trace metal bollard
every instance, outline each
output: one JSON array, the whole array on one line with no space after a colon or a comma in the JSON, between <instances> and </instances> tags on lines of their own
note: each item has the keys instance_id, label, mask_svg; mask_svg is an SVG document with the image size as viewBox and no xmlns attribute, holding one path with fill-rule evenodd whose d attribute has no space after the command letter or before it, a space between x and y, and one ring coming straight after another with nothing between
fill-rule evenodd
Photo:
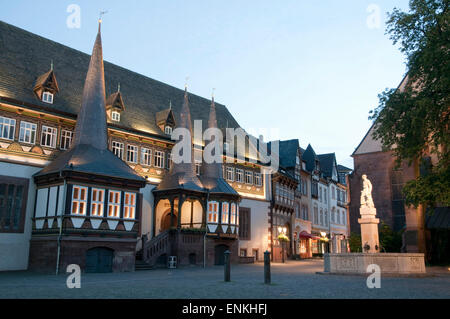
<instances>
[{"instance_id":1,"label":"metal bollard","mask_svg":"<svg viewBox=\"0 0 450 319\"><path fill-rule=\"evenodd\" d=\"M225 261L224 266L224 281L226 282L230 282L230 272L231 264L230 255L230 251L226 250L228 251L225 251L224 256Z\"/></svg>"},{"instance_id":2,"label":"metal bollard","mask_svg":"<svg viewBox=\"0 0 450 319\"><path fill-rule=\"evenodd\" d=\"M270 284L271 282L270 262L270 253L271 252L267 251L265 252L264 253L264 283L266 284Z\"/></svg>"}]
</instances>

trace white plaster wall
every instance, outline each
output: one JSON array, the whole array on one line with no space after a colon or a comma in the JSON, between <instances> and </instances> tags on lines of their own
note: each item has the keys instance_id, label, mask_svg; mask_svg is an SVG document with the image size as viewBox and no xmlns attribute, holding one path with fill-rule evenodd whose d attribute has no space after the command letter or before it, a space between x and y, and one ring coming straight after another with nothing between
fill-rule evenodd
<instances>
[{"instance_id":1,"label":"white plaster wall","mask_svg":"<svg viewBox=\"0 0 450 319\"><path fill-rule=\"evenodd\" d=\"M30 180L29 185L24 229L24 233L0 233L0 271L13 270L26 270L28 266L29 248L29 243L31 236L31 231L32 225L31 218L33 217L36 188L32 179L32 175L42 169L40 168L8 163L0 162L0 175L22 178L27 178Z\"/></svg>"},{"instance_id":2,"label":"white plaster wall","mask_svg":"<svg viewBox=\"0 0 450 319\"><path fill-rule=\"evenodd\" d=\"M154 199L152 191L156 186L151 184L147 184L141 191L143 195L142 200L143 198L142 208L141 231L142 235L148 234L148 238L151 238L152 225L153 219L153 211Z\"/></svg>"},{"instance_id":3,"label":"white plaster wall","mask_svg":"<svg viewBox=\"0 0 450 319\"><path fill-rule=\"evenodd\" d=\"M264 252L268 249L268 231L269 225L268 221L269 217L268 216L270 202L266 201L260 201L248 199L243 199L240 204L240 207L250 208L251 212L251 240L239 240L240 249L247 249L247 255L250 256L252 255L252 249L258 249L259 251L258 257L259 261L263 261L264 256Z\"/></svg>"}]
</instances>

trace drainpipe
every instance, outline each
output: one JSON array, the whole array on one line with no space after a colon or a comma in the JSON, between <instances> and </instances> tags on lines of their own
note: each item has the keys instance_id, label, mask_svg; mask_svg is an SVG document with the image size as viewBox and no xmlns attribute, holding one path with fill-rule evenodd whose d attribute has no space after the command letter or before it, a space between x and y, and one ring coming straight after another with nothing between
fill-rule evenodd
<instances>
[{"instance_id":1,"label":"drainpipe","mask_svg":"<svg viewBox=\"0 0 450 319\"><path fill-rule=\"evenodd\" d=\"M206 244L207 226L207 215L209 196L209 194L210 192L208 188L206 202L205 220L205 233L203 239L203 268L206 268Z\"/></svg>"},{"instance_id":2,"label":"drainpipe","mask_svg":"<svg viewBox=\"0 0 450 319\"><path fill-rule=\"evenodd\" d=\"M59 273L60 256L61 246L62 232L63 222L66 204L66 196L67 196L66 192L67 188L67 183L65 178L64 181L63 201L63 205L61 213L61 221L57 243L57 256L56 271L56 275L60 274ZM60 170L60 177L62 177L62 173Z\"/></svg>"}]
</instances>

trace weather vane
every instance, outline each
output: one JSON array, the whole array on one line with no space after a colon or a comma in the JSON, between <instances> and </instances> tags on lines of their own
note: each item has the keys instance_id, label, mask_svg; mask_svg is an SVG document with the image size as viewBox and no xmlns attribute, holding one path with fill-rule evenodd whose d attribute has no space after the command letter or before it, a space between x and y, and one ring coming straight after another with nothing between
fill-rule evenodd
<instances>
[{"instance_id":1,"label":"weather vane","mask_svg":"<svg viewBox=\"0 0 450 319\"><path fill-rule=\"evenodd\" d=\"M189 76L187 76L185 80L185 89L187 89L188 85Z\"/></svg>"},{"instance_id":2,"label":"weather vane","mask_svg":"<svg viewBox=\"0 0 450 319\"><path fill-rule=\"evenodd\" d=\"M212 91L212 98L214 98L214 96L216 88L213 88Z\"/></svg>"},{"instance_id":3,"label":"weather vane","mask_svg":"<svg viewBox=\"0 0 450 319\"><path fill-rule=\"evenodd\" d=\"M100 11L99 18L99 22L102 22L102 16L107 13L109 12L107 11Z\"/></svg>"}]
</instances>

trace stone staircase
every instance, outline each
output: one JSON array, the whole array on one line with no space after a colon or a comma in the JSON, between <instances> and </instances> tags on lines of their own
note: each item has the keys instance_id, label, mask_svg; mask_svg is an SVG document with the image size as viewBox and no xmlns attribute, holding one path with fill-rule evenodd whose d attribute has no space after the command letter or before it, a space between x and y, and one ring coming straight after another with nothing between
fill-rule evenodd
<instances>
[{"instance_id":1,"label":"stone staircase","mask_svg":"<svg viewBox=\"0 0 450 319\"><path fill-rule=\"evenodd\" d=\"M169 237L169 232L168 230L161 233L147 242L143 243L143 249L136 254L136 259L135 270L148 270L152 269L157 268L158 260L162 255L169 256L171 249Z\"/></svg>"}]
</instances>

